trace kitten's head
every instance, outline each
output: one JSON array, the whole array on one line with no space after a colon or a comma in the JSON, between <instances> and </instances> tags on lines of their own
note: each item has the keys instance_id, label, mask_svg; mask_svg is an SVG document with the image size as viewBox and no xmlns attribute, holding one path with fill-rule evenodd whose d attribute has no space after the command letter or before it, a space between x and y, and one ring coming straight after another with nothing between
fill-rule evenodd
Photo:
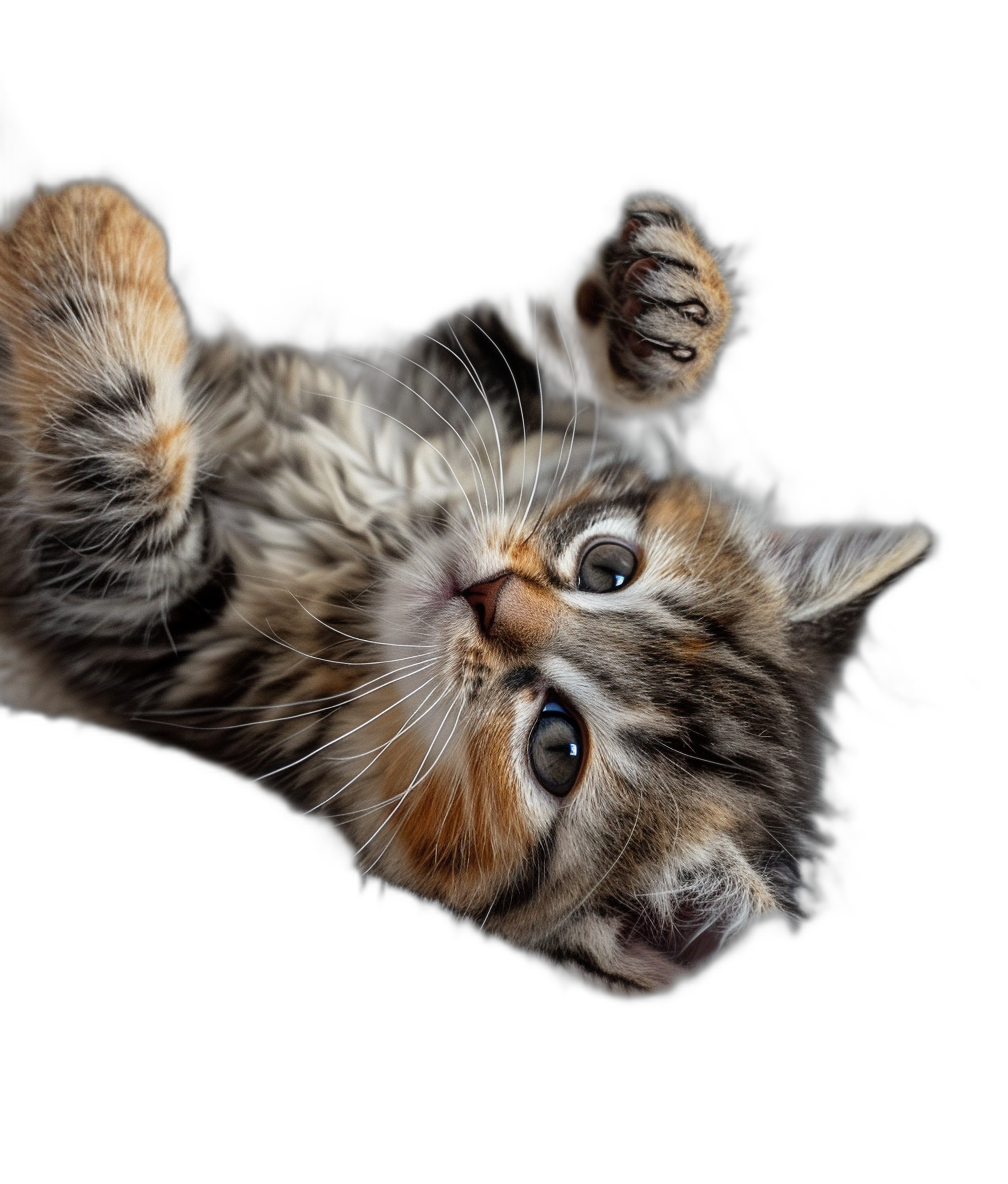
<instances>
[{"instance_id":1,"label":"kitten's head","mask_svg":"<svg viewBox=\"0 0 1008 1184\"><path fill-rule=\"evenodd\" d=\"M391 645L421 645L419 664L390 690L385 733L395 738L363 781L371 787L362 808L344 817L361 849L362 865L446 904L491 930L625 986L653 989L707 956L753 917L771 909L800 914L801 863L814 853L824 739L820 716L872 596L926 552L930 539L923 527L776 530L751 507L687 475L659 482L623 464L595 471L574 495L553 502L539 520L501 517L478 531L451 530L419 541L381 593L382 640ZM374 698L357 709L363 721L377 711Z\"/></svg>"}]
</instances>

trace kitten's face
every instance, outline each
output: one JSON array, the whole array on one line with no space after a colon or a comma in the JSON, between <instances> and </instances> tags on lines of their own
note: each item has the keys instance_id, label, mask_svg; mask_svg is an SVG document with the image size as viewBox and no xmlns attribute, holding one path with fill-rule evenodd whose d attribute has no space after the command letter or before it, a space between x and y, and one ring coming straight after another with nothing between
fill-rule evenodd
<instances>
[{"instance_id":1,"label":"kitten's face","mask_svg":"<svg viewBox=\"0 0 1008 1184\"><path fill-rule=\"evenodd\" d=\"M432 647L403 653L421 663L387 691L386 737L397 736L374 768L369 810L348 818L364 866L437 900L516 941L631 987L655 988L706 956L753 916L775 907L796 913L800 860L813 849L822 742L816 714L836 664L815 623L840 578L836 536L769 535L747 508L723 502L706 486L684 476L659 484L622 466L590 477L574 496L552 503L537 524L533 514L422 540L384 588L380 616L384 642ZM928 536L914 530L887 534L858 580L847 563L842 575L860 599L923 552ZM373 699L357 709L363 721L378 711Z\"/></svg>"}]
</instances>

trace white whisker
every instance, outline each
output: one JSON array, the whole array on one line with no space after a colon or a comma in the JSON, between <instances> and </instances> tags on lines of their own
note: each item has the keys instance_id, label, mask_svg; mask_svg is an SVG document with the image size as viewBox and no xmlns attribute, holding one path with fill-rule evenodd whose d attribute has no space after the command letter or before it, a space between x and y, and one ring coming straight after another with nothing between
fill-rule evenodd
<instances>
[{"instance_id":1,"label":"white whisker","mask_svg":"<svg viewBox=\"0 0 1008 1184\"><path fill-rule=\"evenodd\" d=\"M732 534L742 508L742 502L740 499L736 504L732 518L720 541L700 571L690 571L690 577L695 580L702 579L705 574L713 568L714 563Z\"/></svg>"},{"instance_id":2,"label":"white whisker","mask_svg":"<svg viewBox=\"0 0 1008 1184\"><path fill-rule=\"evenodd\" d=\"M513 384L522 427L522 473L519 493L517 500L518 507L522 504L525 486L527 437L525 417L521 394L517 381L509 361L497 342L481 325L466 314L466 319L480 331L494 347L500 355L507 369ZM503 490L503 473L502 475L502 492Z\"/></svg>"},{"instance_id":3,"label":"white whisker","mask_svg":"<svg viewBox=\"0 0 1008 1184\"><path fill-rule=\"evenodd\" d=\"M382 641L351 635L323 621L314 614L310 612L293 592L288 593L308 616L326 629L339 635L344 638L355 642L400 648L406 648L416 650L437 650L437 646L430 644L402 643Z\"/></svg>"},{"instance_id":4,"label":"white whisker","mask_svg":"<svg viewBox=\"0 0 1008 1184\"><path fill-rule=\"evenodd\" d=\"M480 442L483 452L486 456L489 469L492 473L493 462L487 443L476 421L462 399L435 373L425 367L413 358L400 354L396 356L416 367L435 381L454 399L468 419ZM482 466L477 471L482 485L485 511L489 516L489 502L485 483L482 473ZM429 335L423 335L434 344L442 344Z\"/></svg>"},{"instance_id":5,"label":"white whisker","mask_svg":"<svg viewBox=\"0 0 1008 1184\"><path fill-rule=\"evenodd\" d=\"M409 795L436 767L452 738L460 720L465 704L461 703L452 728L429 770L420 777L420 773L438 735L443 727L451 708L461 696L461 691L450 706L437 732L422 760L412 781L401 794L399 801L386 818L358 850L355 854L359 856L366 846L370 844L398 811ZM376 858L364 872L365 876L371 871L394 840L394 834Z\"/></svg>"},{"instance_id":6,"label":"white whisker","mask_svg":"<svg viewBox=\"0 0 1008 1184\"><path fill-rule=\"evenodd\" d=\"M483 480L481 467L464 438L455 426L425 398L411 386L403 380L383 369L375 364L348 354L339 355L356 364L365 366L376 371L402 387L417 398L455 434L469 458L475 473L482 486L485 505L488 511L488 503L485 483ZM388 415L402 426L411 431L431 447L438 451L432 443L423 436L394 416ZM468 498L450 463L439 453L451 471L468 503ZM462 407L461 400L442 381L442 385ZM361 401L360 405L383 414L388 414L373 406L366 404ZM335 398L337 396L326 396Z\"/></svg>"},{"instance_id":7,"label":"white whisker","mask_svg":"<svg viewBox=\"0 0 1008 1184\"><path fill-rule=\"evenodd\" d=\"M485 403L490 416L495 438L498 457L499 474L498 503L498 513L502 515L504 507L504 483L503 456L499 432L492 404L480 376L472 363L453 328L450 330L465 360L464 364L472 376Z\"/></svg>"},{"instance_id":8,"label":"white whisker","mask_svg":"<svg viewBox=\"0 0 1008 1184\"><path fill-rule=\"evenodd\" d=\"M322 808L346 790L368 771L392 744L429 714L445 696L450 693L450 688L445 688L435 701L421 715L417 714L438 689L436 686L425 698L412 714L392 737L378 748L377 753L358 773L323 801L311 808L308 813Z\"/></svg>"},{"instance_id":9,"label":"white whisker","mask_svg":"<svg viewBox=\"0 0 1008 1184\"><path fill-rule=\"evenodd\" d=\"M363 689L368 683L331 696L324 705L310 710L289 715L223 725L202 725L179 723L174 726L191 730L212 731L224 731L260 727L326 713L333 714L348 704L376 693L391 685L424 672L437 664L437 659L425 659L416 667L394 675L370 689Z\"/></svg>"},{"instance_id":10,"label":"white whisker","mask_svg":"<svg viewBox=\"0 0 1008 1184\"><path fill-rule=\"evenodd\" d=\"M589 900L617 866L628 848L638 825L644 796L639 794L637 812L629 834L622 848L603 874L571 909L567 910L559 921L553 926L553 930L558 930Z\"/></svg>"},{"instance_id":11,"label":"white whisker","mask_svg":"<svg viewBox=\"0 0 1008 1184\"><path fill-rule=\"evenodd\" d=\"M539 448L535 475L532 490L522 519L517 529L518 533L522 531L533 503L538 485L541 467L545 426L545 409L542 379L538 353L538 335L536 311L534 304L532 309L533 323L533 341L540 409L539 434Z\"/></svg>"},{"instance_id":12,"label":"white whisker","mask_svg":"<svg viewBox=\"0 0 1008 1184\"><path fill-rule=\"evenodd\" d=\"M380 659L373 662L352 662L344 660L324 658L317 654L310 654L288 643L282 639L273 631L268 618L266 624L272 629L269 634L247 619L235 606L232 601L229 606L231 611L250 628L266 639L295 654L308 660L322 663L328 665L344 667L349 666L354 667L364 665L390 665L403 660L411 660L412 655L405 655L400 659ZM358 641L377 645L382 643L372 642L368 643L366 639L354 639ZM419 649L424 647L409 647Z\"/></svg>"},{"instance_id":13,"label":"white whisker","mask_svg":"<svg viewBox=\"0 0 1008 1184\"><path fill-rule=\"evenodd\" d=\"M254 779L258 781L274 776L300 764L334 745L343 741L363 728L368 726L397 707L437 679L437 675L433 675L419 686L367 720L347 732L343 733L313 750L280 767L258 776Z\"/></svg>"},{"instance_id":14,"label":"white whisker","mask_svg":"<svg viewBox=\"0 0 1008 1184\"><path fill-rule=\"evenodd\" d=\"M562 487L574 449L579 411L578 396L577 375L572 356L555 307L553 307L553 316L565 350L571 377L571 386L573 402L573 427L570 446L564 468L559 480L558 487Z\"/></svg>"}]
</instances>

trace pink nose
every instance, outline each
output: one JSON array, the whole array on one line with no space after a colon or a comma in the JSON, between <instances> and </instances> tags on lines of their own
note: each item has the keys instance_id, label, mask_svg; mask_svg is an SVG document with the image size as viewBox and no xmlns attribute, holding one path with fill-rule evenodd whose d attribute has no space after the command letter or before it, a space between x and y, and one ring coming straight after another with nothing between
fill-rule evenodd
<instances>
[{"instance_id":1,"label":"pink nose","mask_svg":"<svg viewBox=\"0 0 1008 1184\"><path fill-rule=\"evenodd\" d=\"M467 600L476 615L482 629L485 633L489 633L494 617L499 592L505 583L510 577L511 573L507 572L490 580L475 584L462 591L461 595Z\"/></svg>"}]
</instances>

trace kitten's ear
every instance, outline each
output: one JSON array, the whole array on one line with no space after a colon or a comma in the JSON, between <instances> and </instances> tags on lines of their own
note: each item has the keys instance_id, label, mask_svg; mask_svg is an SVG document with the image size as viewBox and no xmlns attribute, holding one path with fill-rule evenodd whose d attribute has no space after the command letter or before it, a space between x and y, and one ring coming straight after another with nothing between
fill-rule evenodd
<instances>
[{"instance_id":1,"label":"kitten's ear","mask_svg":"<svg viewBox=\"0 0 1008 1184\"><path fill-rule=\"evenodd\" d=\"M857 526L774 528L764 534L759 557L782 582L788 597L787 618L795 625L818 622L856 625L874 597L893 579L917 562L933 543L932 533L923 526L892 527L861 525Z\"/></svg>"}]
</instances>

